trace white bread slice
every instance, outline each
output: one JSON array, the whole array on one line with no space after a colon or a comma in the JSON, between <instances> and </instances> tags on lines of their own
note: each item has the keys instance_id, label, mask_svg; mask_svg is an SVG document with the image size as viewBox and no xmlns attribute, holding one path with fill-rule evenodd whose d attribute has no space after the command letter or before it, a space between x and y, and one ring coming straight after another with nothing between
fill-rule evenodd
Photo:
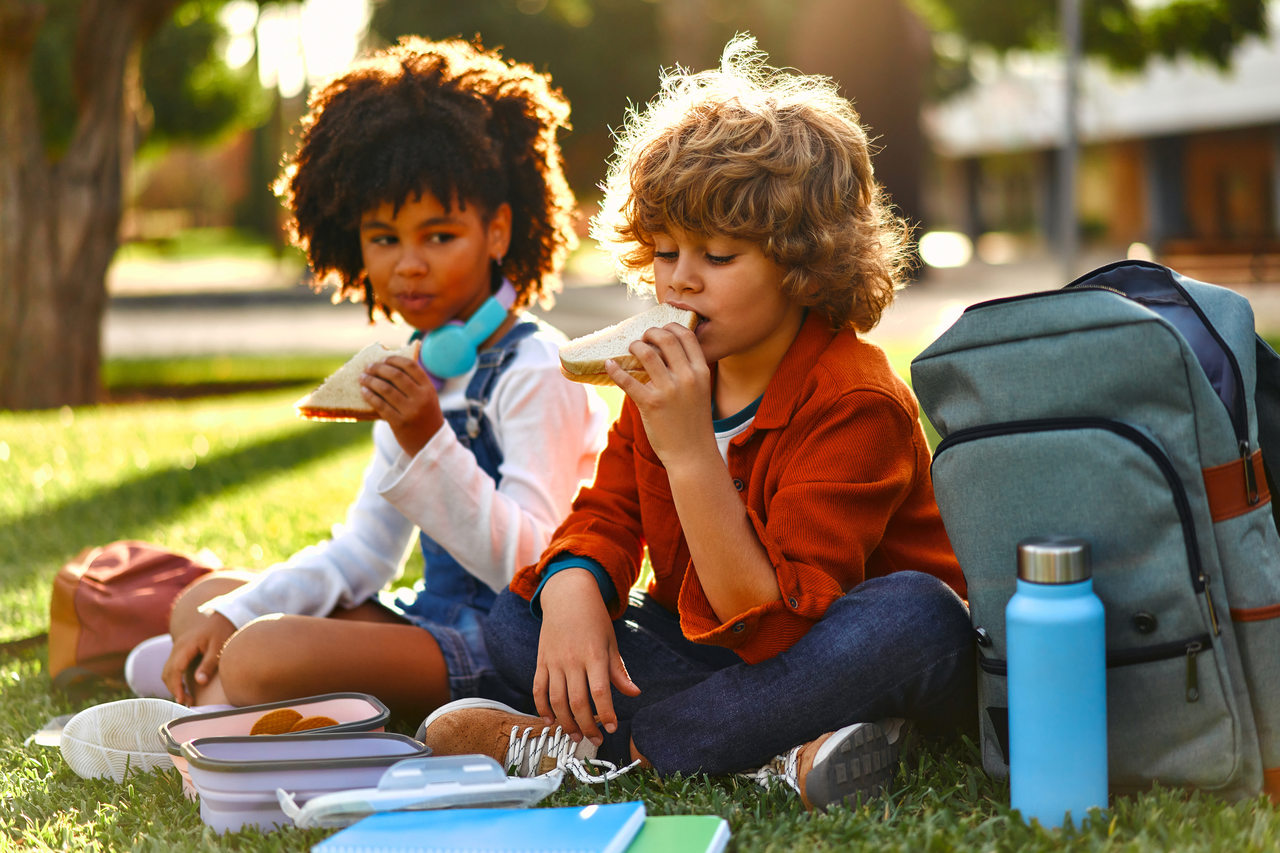
<instances>
[{"instance_id":1,"label":"white bread slice","mask_svg":"<svg viewBox=\"0 0 1280 853\"><path fill-rule=\"evenodd\" d=\"M699 320L698 315L692 311L676 308L666 304L657 304L647 310L606 328L574 339L561 346L559 350L562 374L573 381L601 385L614 385L605 370L605 360L612 359L629 374L643 382L650 380L648 374L628 349L631 343L641 338L648 329L676 323L694 330Z\"/></svg>"},{"instance_id":2,"label":"white bread slice","mask_svg":"<svg viewBox=\"0 0 1280 853\"><path fill-rule=\"evenodd\" d=\"M375 420L379 417L366 402L360 392L359 379L367 366L397 354L410 358L415 358L415 344L409 344L398 349L391 349L379 343L373 343L361 350L333 373L319 386L294 405L300 417L312 420L329 421L358 421Z\"/></svg>"}]
</instances>

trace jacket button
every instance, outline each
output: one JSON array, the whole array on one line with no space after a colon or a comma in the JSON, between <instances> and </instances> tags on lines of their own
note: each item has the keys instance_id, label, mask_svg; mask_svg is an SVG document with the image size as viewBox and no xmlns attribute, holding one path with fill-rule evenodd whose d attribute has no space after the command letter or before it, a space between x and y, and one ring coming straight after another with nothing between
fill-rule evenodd
<instances>
[{"instance_id":1,"label":"jacket button","mask_svg":"<svg viewBox=\"0 0 1280 853\"><path fill-rule=\"evenodd\" d=\"M739 633L746 629L745 623L740 622L732 625L732 631L735 633Z\"/></svg>"},{"instance_id":2,"label":"jacket button","mask_svg":"<svg viewBox=\"0 0 1280 853\"><path fill-rule=\"evenodd\" d=\"M790 607L794 609L798 608L798 600L794 597L788 598L788 603Z\"/></svg>"},{"instance_id":3,"label":"jacket button","mask_svg":"<svg viewBox=\"0 0 1280 853\"><path fill-rule=\"evenodd\" d=\"M742 480L734 477L733 484L736 490L740 492L744 489L745 486Z\"/></svg>"}]
</instances>

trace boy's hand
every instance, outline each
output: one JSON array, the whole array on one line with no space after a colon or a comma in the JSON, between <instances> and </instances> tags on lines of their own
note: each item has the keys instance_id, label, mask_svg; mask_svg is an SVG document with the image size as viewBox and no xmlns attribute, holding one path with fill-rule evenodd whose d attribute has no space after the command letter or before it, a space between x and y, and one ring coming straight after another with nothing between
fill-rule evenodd
<instances>
[{"instance_id":1,"label":"boy's hand","mask_svg":"<svg viewBox=\"0 0 1280 853\"><path fill-rule=\"evenodd\" d=\"M618 650L614 630L594 576L586 569L566 569L557 573L543 586L540 596L543 612L543 623L539 641L537 668L533 685L533 695L537 711L547 725L558 724L577 741L584 736L598 746L603 741L598 724L610 732L616 731L617 721L610 690L611 684L626 695L637 696L641 689L631 681Z\"/></svg>"},{"instance_id":2,"label":"boy's hand","mask_svg":"<svg viewBox=\"0 0 1280 853\"><path fill-rule=\"evenodd\" d=\"M435 387L417 358L421 345L420 340L414 350L414 358L394 356L369 366L360 379L362 395L377 414L389 424L400 446L409 457L415 456L444 424L444 419Z\"/></svg>"},{"instance_id":3,"label":"boy's hand","mask_svg":"<svg viewBox=\"0 0 1280 853\"><path fill-rule=\"evenodd\" d=\"M204 685L210 682L217 670L219 657L224 645L236 629L232 622L220 613L214 612L202 616L197 626L175 638L173 648L162 669L162 679L179 704L192 705L196 697L189 692L185 676L194 661L200 659L193 676L195 685Z\"/></svg>"},{"instance_id":4,"label":"boy's hand","mask_svg":"<svg viewBox=\"0 0 1280 853\"><path fill-rule=\"evenodd\" d=\"M604 364L609 376L637 406L649 441L658 456L669 469L685 453L716 452L711 419L711 373L696 336L690 329L675 323L647 330L641 339L632 343L629 349L650 376L648 384L637 380L610 359Z\"/></svg>"}]
</instances>

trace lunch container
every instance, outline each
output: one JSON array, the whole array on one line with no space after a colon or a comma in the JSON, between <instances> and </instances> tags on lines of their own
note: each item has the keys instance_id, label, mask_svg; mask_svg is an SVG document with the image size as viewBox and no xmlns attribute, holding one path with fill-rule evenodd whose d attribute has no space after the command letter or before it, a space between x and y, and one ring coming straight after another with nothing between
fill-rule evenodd
<instances>
[{"instance_id":1,"label":"lunch container","mask_svg":"<svg viewBox=\"0 0 1280 853\"><path fill-rule=\"evenodd\" d=\"M195 738L180 747L200 802L201 821L220 832L235 831L249 824L265 830L293 824L281 809L276 792L278 788L290 792L299 807L316 795L349 789L376 786L387 769L398 761L429 756L432 750L412 738L398 734L375 732L310 732L298 734Z\"/></svg>"},{"instance_id":2,"label":"lunch container","mask_svg":"<svg viewBox=\"0 0 1280 853\"><path fill-rule=\"evenodd\" d=\"M196 796L181 745L196 738L249 736L254 724L267 713L284 708L296 710L301 716L325 716L337 721L337 725L307 730L301 734L364 731L371 732L382 731L390 717L389 709L374 696L362 693L341 692L241 707L213 712L194 714L169 721L160 726L160 738L172 762L182 775L184 792L190 800ZM294 738L299 734L280 735Z\"/></svg>"}]
</instances>

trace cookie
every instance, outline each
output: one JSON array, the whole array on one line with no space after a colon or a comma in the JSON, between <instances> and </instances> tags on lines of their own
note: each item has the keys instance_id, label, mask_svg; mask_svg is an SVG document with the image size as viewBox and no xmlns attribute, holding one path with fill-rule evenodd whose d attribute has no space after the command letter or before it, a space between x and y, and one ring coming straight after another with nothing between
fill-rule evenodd
<instances>
[{"instance_id":1,"label":"cookie","mask_svg":"<svg viewBox=\"0 0 1280 853\"><path fill-rule=\"evenodd\" d=\"M269 735L286 733L291 731L293 726L304 718L299 712L291 708L280 708L267 713L254 722L249 735Z\"/></svg>"},{"instance_id":2,"label":"cookie","mask_svg":"<svg viewBox=\"0 0 1280 853\"><path fill-rule=\"evenodd\" d=\"M299 732L324 727L334 726L338 725L337 721L327 716L317 715L302 718L293 723L289 730L291 732Z\"/></svg>"}]
</instances>

